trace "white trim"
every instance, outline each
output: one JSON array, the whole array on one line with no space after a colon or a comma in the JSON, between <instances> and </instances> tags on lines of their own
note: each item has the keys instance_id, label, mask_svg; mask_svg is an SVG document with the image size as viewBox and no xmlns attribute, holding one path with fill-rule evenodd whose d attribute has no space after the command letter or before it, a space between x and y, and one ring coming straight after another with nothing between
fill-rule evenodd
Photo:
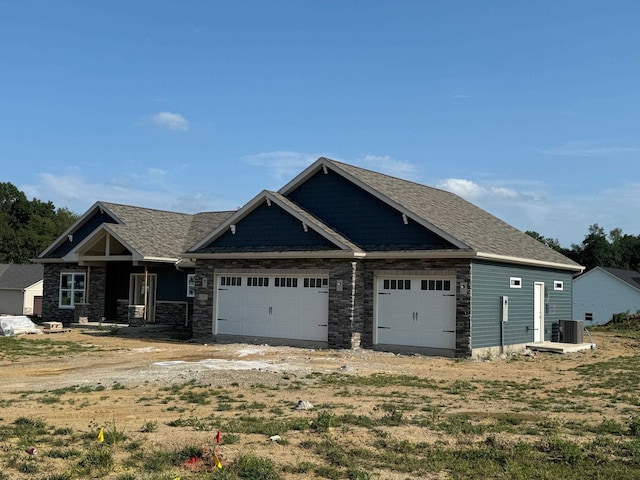
<instances>
[{"instance_id":1,"label":"white trim","mask_svg":"<svg viewBox=\"0 0 640 480\"><path fill-rule=\"evenodd\" d=\"M79 303L86 303L87 289L87 271L60 271L59 275L58 296L58 309L75 309L74 292L81 290L73 287L68 288L64 288L64 290L70 292L70 301L69 305L62 304L62 294L63 288L62 283L62 277L66 275L72 277L72 283L75 283L75 277L80 276L85 277L83 281L84 285L82 289L83 295L83 301Z\"/></svg>"},{"instance_id":2,"label":"white trim","mask_svg":"<svg viewBox=\"0 0 640 480\"><path fill-rule=\"evenodd\" d=\"M510 288L515 289L521 289L522 287L522 278L520 277L510 277L509 284Z\"/></svg>"}]
</instances>

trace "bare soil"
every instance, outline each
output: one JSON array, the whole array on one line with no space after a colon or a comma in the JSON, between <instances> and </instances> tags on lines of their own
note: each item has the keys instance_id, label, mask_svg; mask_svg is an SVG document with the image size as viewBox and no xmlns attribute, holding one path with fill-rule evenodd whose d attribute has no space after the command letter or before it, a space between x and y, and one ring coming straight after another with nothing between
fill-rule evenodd
<instances>
[{"instance_id":1,"label":"bare soil","mask_svg":"<svg viewBox=\"0 0 640 480\"><path fill-rule=\"evenodd\" d=\"M570 390L585 383L585 378L573 370L577 366L638 353L639 341L607 334L593 335L597 349L567 355L551 354L520 355L515 359L467 360L377 352L369 350L321 350L249 344L205 344L176 341L158 336L154 338L115 335L93 330L74 329L66 333L27 336L28 341L46 338L56 342L73 342L94 346L94 350L62 356L34 356L0 360L0 424L10 424L20 417L40 418L56 428L67 427L84 433L110 422L129 437L144 439L146 448L164 448L194 443L211 444L216 428L210 432L171 427L166 424L180 417L205 418L219 413L221 419L239 415L238 411L216 412L215 404L180 404L187 409L179 413L168 403L160 401L169 386L195 381L199 384L226 390L231 395L242 399L244 405L255 403L264 404L264 410L243 412L260 416L271 410L284 409L283 415L315 417L319 408L328 408L335 414L349 411L364 415L381 416L380 405L390 398L405 398L416 404L433 392L416 392L415 387L396 385L376 389L374 394L363 391L337 396L342 387L320 387L309 379L312 373L366 376L374 374L404 375L433 380L437 385L451 385L458 380L466 382L496 381L522 383L534 379L541 388L528 390L523 395L546 397L557 386ZM259 435L242 435L240 442L222 447L222 456L229 462L246 450L290 464L312 459L311 454L297 445L304 439L305 432L289 432L285 446ZM514 412L516 407L501 396L492 401L478 389L432 397L443 415L468 412L481 413ZM626 413L594 397L591 411L559 412L559 418L588 422L601 421L604 416L619 421ZM393 437L433 442L443 437L411 425L390 428ZM103 389L64 394L59 402L45 403L41 398L54 390L73 386ZM341 432L342 441L358 443L371 433L356 429ZM295 410L293 406L301 399L310 402L317 410ZM157 430L151 433L140 432L147 422L157 422ZM48 445L37 445L42 452ZM391 473L384 478L396 478ZM302 478L299 474L287 478ZM554 416L552 411L542 415Z\"/></svg>"}]
</instances>

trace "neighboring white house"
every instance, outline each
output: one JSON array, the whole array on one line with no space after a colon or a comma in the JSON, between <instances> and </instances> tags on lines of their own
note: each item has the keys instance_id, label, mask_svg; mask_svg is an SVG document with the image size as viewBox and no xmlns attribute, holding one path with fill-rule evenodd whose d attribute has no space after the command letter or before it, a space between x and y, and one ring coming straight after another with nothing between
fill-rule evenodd
<instances>
[{"instance_id":1,"label":"neighboring white house","mask_svg":"<svg viewBox=\"0 0 640 480\"><path fill-rule=\"evenodd\" d=\"M608 323L612 318L613 314L626 312L634 313L640 310L640 272L602 267L595 268L575 278L573 282L573 319L584 321L585 326L592 325L602 325Z\"/></svg>"},{"instance_id":2,"label":"neighboring white house","mask_svg":"<svg viewBox=\"0 0 640 480\"><path fill-rule=\"evenodd\" d=\"M43 266L39 264L0 264L0 314L13 315L27 315L32 316L41 314L41 301L43 293Z\"/></svg>"}]
</instances>

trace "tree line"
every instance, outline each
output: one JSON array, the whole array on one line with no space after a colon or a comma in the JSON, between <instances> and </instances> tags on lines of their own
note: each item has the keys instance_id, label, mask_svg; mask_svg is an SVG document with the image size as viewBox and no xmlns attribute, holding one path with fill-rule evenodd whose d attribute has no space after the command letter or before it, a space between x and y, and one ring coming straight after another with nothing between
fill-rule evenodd
<instances>
[{"instance_id":1,"label":"tree line","mask_svg":"<svg viewBox=\"0 0 640 480\"><path fill-rule=\"evenodd\" d=\"M524 232L585 267L585 272L597 266L623 269L627 270L640 271L640 235L623 234L621 228L616 228L607 233L599 224L593 224L588 229L583 241L578 244L573 244L568 249L561 246L557 239L545 237L534 231Z\"/></svg>"},{"instance_id":2,"label":"tree line","mask_svg":"<svg viewBox=\"0 0 640 480\"><path fill-rule=\"evenodd\" d=\"M12 184L8 183L0 183L0 263L29 263L31 259L36 257L77 220L78 215L65 208L56 208L52 202L44 202L37 199L28 200L26 195ZM525 233L582 265L588 270L598 266L640 271L640 236L624 234L620 228L615 228L608 233L597 224L592 224L581 244L572 244L570 248L563 248L557 239L543 236L536 231L526 231Z\"/></svg>"},{"instance_id":3,"label":"tree line","mask_svg":"<svg viewBox=\"0 0 640 480\"><path fill-rule=\"evenodd\" d=\"M65 208L56 208L52 202L44 202L37 199L28 200L25 194L9 182L0 183L0 263L22 264L29 263L31 259L36 257L75 222L78 216Z\"/></svg>"}]
</instances>

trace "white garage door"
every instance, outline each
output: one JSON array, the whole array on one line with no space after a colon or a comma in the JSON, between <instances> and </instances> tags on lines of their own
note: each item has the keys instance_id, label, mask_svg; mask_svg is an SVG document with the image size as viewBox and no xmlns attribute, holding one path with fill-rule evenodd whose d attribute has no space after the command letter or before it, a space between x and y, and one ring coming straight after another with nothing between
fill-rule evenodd
<instances>
[{"instance_id":1,"label":"white garage door","mask_svg":"<svg viewBox=\"0 0 640 480\"><path fill-rule=\"evenodd\" d=\"M326 342L328 338L328 276L280 276L251 274L253 275L229 275L219 276L217 280L217 312L216 333L221 334L321 341Z\"/></svg>"},{"instance_id":2,"label":"white garage door","mask_svg":"<svg viewBox=\"0 0 640 480\"><path fill-rule=\"evenodd\" d=\"M449 349L455 349L455 312L456 308L455 285L455 278L403 277L382 277L377 280L377 344L397 345Z\"/></svg>"}]
</instances>

